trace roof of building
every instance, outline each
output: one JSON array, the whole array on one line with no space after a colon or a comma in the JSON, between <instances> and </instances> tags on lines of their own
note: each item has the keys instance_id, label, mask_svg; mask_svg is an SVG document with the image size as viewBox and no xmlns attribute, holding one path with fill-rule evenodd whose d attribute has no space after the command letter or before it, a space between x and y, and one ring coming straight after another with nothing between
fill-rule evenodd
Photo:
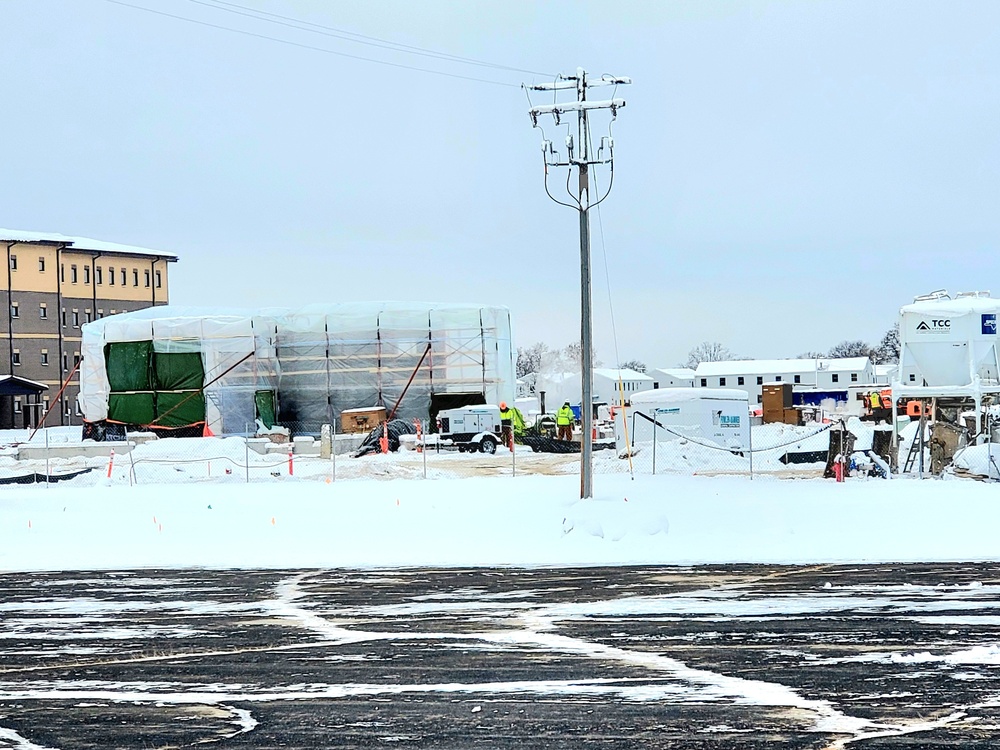
<instances>
[{"instance_id":1,"label":"roof of building","mask_svg":"<svg viewBox=\"0 0 1000 750\"><path fill-rule=\"evenodd\" d=\"M673 378L691 380L696 376L695 370L688 368L654 368L656 372L663 373Z\"/></svg>"},{"instance_id":2,"label":"roof of building","mask_svg":"<svg viewBox=\"0 0 1000 750\"><path fill-rule=\"evenodd\" d=\"M594 375L598 375L609 379L616 380L620 379L625 380L644 380L653 381L652 377L643 373L627 368L593 368Z\"/></svg>"},{"instance_id":3,"label":"roof of building","mask_svg":"<svg viewBox=\"0 0 1000 750\"><path fill-rule=\"evenodd\" d=\"M851 357L853 358L817 359L753 360L730 360L700 363L697 370L697 376L736 375L771 375L825 371L839 372L864 370L869 361L867 357Z\"/></svg>"},{"instance_id":4,"label":"roof of building","mask_svg":"<svg viewBox=\"0 0 1000 750\"><path fill-rule=\"evenodd\" d=\"M62 244L74 250L84 250L105 253L113 253L154 256L173 261L177 261L177 256L173 254L141 247L109 242L76 236L70 236L54 233L31 232L18 230L0 229L0 242L36 243L41 244Z\"/></svg>"},{"instance_id":5,"label":"roof of building","mask_svg":"<svg viewBox=\"0 0 1000 750\"><path fill-rule=\"evenodd\" d=\"M35 394L48 389L48 386L44 384L15 375L5 375L0 377L0 395L6 396Z\"/></svg>"}]
</instances>

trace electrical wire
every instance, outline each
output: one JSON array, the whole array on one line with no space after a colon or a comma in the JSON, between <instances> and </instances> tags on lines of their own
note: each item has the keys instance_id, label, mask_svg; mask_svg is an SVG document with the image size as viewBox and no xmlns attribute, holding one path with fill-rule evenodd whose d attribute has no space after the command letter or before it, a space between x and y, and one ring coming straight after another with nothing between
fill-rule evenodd
<instances>
[{"instance_id":1,"label":"electrical wire","mask_svg":"<svg viewBox=\"0 0 1000 750\"><path fill-rule=\"evenodd\" d=\"M426 48L400 43L385 39L365 35L339 28L316 23L293 17L260 10L224 0L188 0L193 3L218 10L274 24L344 40L350 42L453 62L507 71L525 73L547 77L551 74L494 63L487 61L455 55Z\"/></svg>"},{"instance_id":2,"label":"electrical wire","mask_svg":"<svg viewBox=\"0 0 1000 750\"><path fill-rule=\"evenodd\" d=\"M463 75L367 57L342 52L248 31L170 13L118 0L105 0L105 2L203 26L251 37L275 42L295 47L351 59L402 69L432 74L452 78L507 87L518 87L515 84Z\"/></svg>"}]
</instances>

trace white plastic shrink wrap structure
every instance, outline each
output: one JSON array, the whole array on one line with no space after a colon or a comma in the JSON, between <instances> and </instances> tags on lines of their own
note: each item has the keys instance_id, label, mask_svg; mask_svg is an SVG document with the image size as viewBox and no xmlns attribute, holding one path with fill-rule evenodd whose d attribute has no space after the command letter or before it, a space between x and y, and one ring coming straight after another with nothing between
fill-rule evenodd
<instances>
[{"instance_id":1,"label":"white plastic shrink wrap structure","mask_svg":"<svg viewBox=\"0 0 1000 750\"><path fill-rule=\"evenodd\" d=\"M396 418L427 419L433 408L448 408L450 398L483 398L488 404L514 400L516 372L508 308L450 304L378 302L317 305L291 309L243 310L162 306L104 318L83 326L80 405L86 420L96 422L108 419L112 392L106 357L108 345L119 342L151 342L153 353L200 353L204 374L205 421L214 434L242 434L256 421L255 392L274 391L280 423L293 423L301 431L318 431L321 424L335 420L344 409L384 405L389 412L398 404Z\"/></svg>"}]
</instances>

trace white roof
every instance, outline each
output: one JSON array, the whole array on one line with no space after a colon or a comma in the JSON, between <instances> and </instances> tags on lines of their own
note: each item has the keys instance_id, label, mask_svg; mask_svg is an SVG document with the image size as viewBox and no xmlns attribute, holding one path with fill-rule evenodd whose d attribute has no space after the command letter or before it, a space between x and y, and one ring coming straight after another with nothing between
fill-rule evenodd
<instances>
[{"instance_id":1,"label":"white roof","mask_svg":"<svg viewBox=\"0 0 1000 750\"><path fill-rule=\"evenodd\" d=\"M749 360L729 360L699 363L696 375L701 376L756 375L774 375L794 373L812 373L818 370L839 372L865 370L869 361L866 357L852 357L854 358L820 359Z\"/></svg>"},{"instance_id":2,"label":"white roof","mask_svg":"<svg viewBox=\"0 0 1000 750\"><path fill-rule=\"evenodd\" d=\"M652 377L634 370L626 368L617 369L615 368L594 368L593 373L600 376L617 381L619 377L623 380L642 380L653 381Z\"/></svg>"},{"instance_id":3,"label":"white roof","mask_svg":"<svg viewBox=\"0 0 1000 750\"><path fill-rule=\"evenodd\" d=\"M115 253L148 255L166 258L172 260L177 260L176 255L146 248L109 242L76 236L69 236L56 233L50 233L30 232L18 230L0 229L0 242L8 241L30 243L61 243L66 245L71 249Z\"/></svg>"},{"instance_id":4,"label":"white roof","mask_svg":"<svg viewBox=\"0 0 1000 750\"><path fill-rule=\"evenodd\" d=\"M655 368L656 373L657 372L663 373L671 377L678 379L693 380L697 373L693 369L687 368Z\"/></svg>"},{"instance_id":5,"label":"white roof","mask_svg":"<svg viewBox=\"0 0 1000 750\"><path fill-rule=\"evenodd\" d=\"M646 391L630 394L629 401L634 405L688 402L706 399L740 401L744 403L748 402L749 395L747 391L738 389L712 388L669 388Z\"/></svg>"},{"instance_id":6,"label":"white roof","mask_svg":"<svg viewBox=\"0 0 1000 750\"><path fill-rule=\"evenodd\" d=\"M866 357L852 357L850 358L824 359L817 360L822 365L821 370L837 372L852 371L860 371L865 369L869 364L870 360Z\"/></svg>"}]
</instances>

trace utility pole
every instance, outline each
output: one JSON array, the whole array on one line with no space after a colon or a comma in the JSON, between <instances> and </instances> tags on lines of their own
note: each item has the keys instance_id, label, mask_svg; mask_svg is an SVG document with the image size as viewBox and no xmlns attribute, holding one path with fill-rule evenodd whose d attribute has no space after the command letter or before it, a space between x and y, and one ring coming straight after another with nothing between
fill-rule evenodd
<instances>
[{"instance_id":1,"label":"utility pole","mask_svg":"<svg viewBox=\"0 0 1000 750\"><path fill-rule=\"evenodd\" d=\"M585 71L579 67L575 76L559 75L555 81L526 87L529 91L559 92L565 90L576 90L576 101L531 107L529 113L534 127L539 127L539 116L552 115L556 126L561 126L563 114L575 113L577 117L576 139L571 133L565 139L567 155L563 159L543 133L542 149L545 168L545 191L555 203L579 210L581 288L581 417L582 422L580 498L593 498L593 397L592 392L593 362L589 209L606 200L613 184L613 139L610 133L602 138L596 155L592 154L588 117L590 111L608 109L613 123L619 109L625 106L625 100L613 98L603 101L588 101L587 89L599 86L617 86L632 83L628 77L605 76L595 79L588 79ZM572 203L565 202L552 195L548 183L549 167L566 167L571 169L575 166L578 171L577 194L569 193L569 178L565 184ZM609 165L610 175L607 191L596 201L591 201L590 166Z\"/></svg>"}]
</instances>

